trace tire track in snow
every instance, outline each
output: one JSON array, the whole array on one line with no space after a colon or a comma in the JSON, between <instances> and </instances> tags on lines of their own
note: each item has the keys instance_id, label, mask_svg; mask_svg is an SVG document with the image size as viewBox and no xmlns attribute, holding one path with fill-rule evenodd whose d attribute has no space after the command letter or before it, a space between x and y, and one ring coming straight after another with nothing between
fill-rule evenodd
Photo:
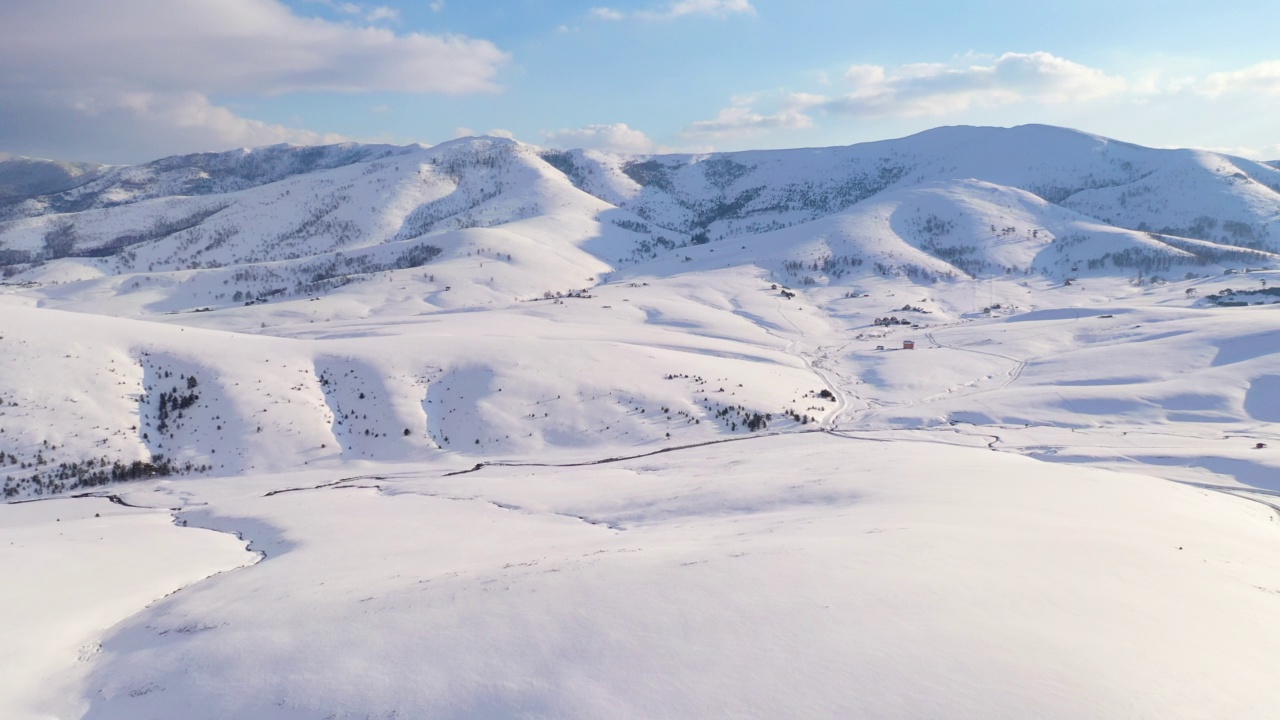
<instances>
[{"instance_id":1,"label":"tire track in snow","mask_svg":"<svg viewBox=\"0 0 1280 720\"><path fill-rule=\"evenodd\" d=\"M1007 373L1007 377L999 387L979 389L960 397L986 392L996 391L1007 387L1018 379L1027 365L1027 361L997 353L971 349L966 347L944 344L937 341L934 337L932 332L926 332L924 336L936 347L950 349L995 357L1010 361L1016 364Z\"/></svg>"}]
</instances>

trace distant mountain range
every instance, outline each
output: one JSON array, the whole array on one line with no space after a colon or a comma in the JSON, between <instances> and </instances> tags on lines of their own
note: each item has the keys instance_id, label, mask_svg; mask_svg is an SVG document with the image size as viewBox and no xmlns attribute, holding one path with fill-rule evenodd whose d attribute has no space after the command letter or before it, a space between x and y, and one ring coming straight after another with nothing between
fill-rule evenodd
<instances>
[{"instance_id":1,"label":"distant mountain range","mask_svg":"<svg viewBox=\"0 0 1280 720\"><path fill-rule=\"evenodd\" d=\"M1051 126L1007 128L945 127L902 139L846 147L684 155L632 156L580 150L548 150L497 138L468 138L430 148L347 144L322 147L277 146L231 152L170 157L139 166L113 167L16 159L0 162L0 247L10 274L63 255L100 256L103 273L223 267L342 253L376 254L377 246L425 239L463 228L492 228L536 216L563 216L568 208L603 226L588 251L613 265L655 258L682 245L794 230L825 218L863 218L874 205L894 235L943 263L927 262L931 272L979 274L1004 270L994 258L972 258L961 249L992 233L1004 237L1029 230L1039 239L1104 240L1084 254L1072 253L1073 264L1109 255L1126 271L1125 254L1150 256L1152 268L1256 262L1233 248L1272 253L1280 249L1280 170L1272 165L1196 150L1155 150ZM979 207L992 202L1019 207L1004 226ZM1031 267L1035 272L1061 272L1043 261Z\"/></svg>"}]
</instances>

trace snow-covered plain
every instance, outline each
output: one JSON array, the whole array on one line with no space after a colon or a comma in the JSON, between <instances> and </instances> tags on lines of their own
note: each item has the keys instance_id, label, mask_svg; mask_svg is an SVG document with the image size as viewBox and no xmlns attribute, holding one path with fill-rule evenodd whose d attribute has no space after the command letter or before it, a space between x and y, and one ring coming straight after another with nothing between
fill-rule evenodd
<instances>
[{"instance_id":1,"label":"snow-covered plain","mask_svg":"<svg viewBox=\"0 0 1280 720\"><path fill-rule=\"evenodd\" d=\"M78 188L0 202L0 434L0 476L11 505L0 506L0 608L22 621L0 662L0 716L24 718L708 717L1265 718L1279 702L1280 640L1280 316L1273 306L1280 248L1280 170L1208 152L1152 150L1058 128L946 128L905 139L844 148L648 158L545 150L498 139L470 139L435 147L273 148L84 171Z\"/></svg>"}]
</instances>

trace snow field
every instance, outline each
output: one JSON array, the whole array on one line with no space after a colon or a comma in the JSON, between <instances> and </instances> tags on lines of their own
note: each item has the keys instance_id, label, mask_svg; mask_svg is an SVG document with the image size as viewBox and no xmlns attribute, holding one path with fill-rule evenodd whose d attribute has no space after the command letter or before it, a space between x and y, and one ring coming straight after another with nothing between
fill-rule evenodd
<instances>
[{"instance_id":1,"label":"snow field","mask_svg":"<svg viewBox=\"0 0 1280 720\"><path fill-rule=\"evenodd\" d=\"M223 492L208 482L212 504L181 513L192 525L244 532L268 558L252 567L214 577L161 602L112 630L88 681L91 718L252 716L262 718L401 716L432 717L683 717L726 714L750 717L1201 717L1208 713L1253 718L1274 703L1274 624L1267 622L1279 584L1276 515L1263 506L1225 495L1132 475L1042 463L983 450L863 441L809 435L755 439L582 468L492 468L453 477L424 474L267 496ZM140 487L127 496L136 503L152 495Z\"/></svg>"},{"instance_id":2,"label":"snow field","mask_svg":"<svg viewBox=\"0 0 1280 720\"><path fill-rule=\"evenodd\" d=\"M215 574L251 564L257 560L233 535L175 527L168 511L120 507L103 498L51 500L0 506L0 569L6 579L0 597L0 611L8 620L4 635L5 660L0 667L0 714L16 720L82 717L90 703L84 682L103 651L100 642L109 628L173 592Z\"/></svg>"}]
</instances>

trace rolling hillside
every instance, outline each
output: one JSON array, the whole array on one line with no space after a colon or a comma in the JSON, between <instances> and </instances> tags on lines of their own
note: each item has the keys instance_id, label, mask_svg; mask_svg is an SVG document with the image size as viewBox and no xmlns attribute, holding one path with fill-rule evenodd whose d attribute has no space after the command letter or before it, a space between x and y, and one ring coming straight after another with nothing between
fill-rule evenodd
<instances>
[{"instance_id":1,"label":"rolling hillside","mask_svg":"<svg viewBox=\"0 0 1280 720\"><path fill-rule=\"evenodd\" d=\"M1062 128L1011 128L943 128L907 138L850 147L648 157L544 149L499 138L468 138L436 146L271 147L111 167L20 160L0 170L0 483L0 567L16 579L0 595L14 662L0 663L0 716L26 719L516 717L1267 718L1274 707L1277 512L1280 502L1280 169L1203 151L1148 149Z\"/></svg>"},{"instance_id":2,"label":"rolling hillside","mask_svg":"<svg viewBox=\"0 0 1280 720\"><path fill-rule=\"evenodd\" d=\"M1152 150L1056 127L944 128L904 139L843 148L646 157L553 151L496 138L467 138L431 148L375 146L287 147L170 158L136 167L86 168L76 188L10 203L0 234L6 276L0 428L6 434L6 492L16 498L161 472L240 473L335 461L614 452L813 427L910 427L947 420L1081 425L1100 404L1081 389L1073 402L1033 400L1032 372L975 408L956 387L980 387L1003 355L1032 365L1049 350L1108 356L1101 346L1128 335L1116 320L1082 341L1021 337L1005 351L966 354L924 382L905 360L859 354L909 334L951 349L1010 335L986 327L1034 309L1118 302L1147 318L1147 304L1182 306L1161 311L1160 322L1198 327L1196 317L1243 315L1216 305L1271 302L1261 274L1252 295L1218 295L1222 273L1275 267L1280 239L1280 170L1204 152ZM1169 373L1153 366L1129 385L1135 396L1184 397L1185 391L1153 385ZM1153 346L1189 359L1223 338L1196 330L1186 348L1165 340ZM1218 421L1246 424L1254 417L1223 397L1209 403ZM1146 399L1119 415L1151 421ZM1171 409L1164 421L1208 416Z\"/></svg>"}]
</instances>

